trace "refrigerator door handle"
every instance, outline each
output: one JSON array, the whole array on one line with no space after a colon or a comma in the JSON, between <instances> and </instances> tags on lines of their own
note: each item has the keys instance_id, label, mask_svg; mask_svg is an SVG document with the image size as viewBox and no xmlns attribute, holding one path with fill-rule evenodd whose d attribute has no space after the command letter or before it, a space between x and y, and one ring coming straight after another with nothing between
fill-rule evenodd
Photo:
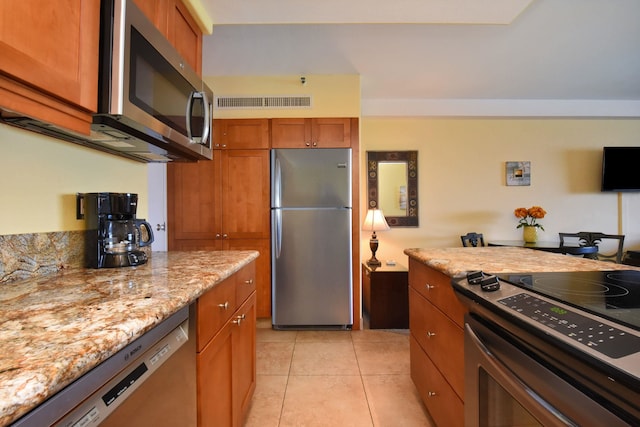
<instances>
[{"instance_id":1,"label":"refrigerator door handle","mask_svg":"<svg viewBox=\"0 0 640 427\"><path fill-rule=\"evenodd\" d=\"M274 191L273 198L274 203L272 207L276 207L278 208L282 207L282 198L281 194L282 186L282 181L280 160L276 156L275 161L274 181L273 190Z\"/></svg>"},{"instance_id":2,"label":"refrigerator door handle","mask_svg":"<svg viewBox=\"0 0 640 427\"><path fill-rule=\"evenodd\" d=\"M275 231L274 229L275 237L275 253L274 255L276 259L280 257L281 252L282 238L282 213L281 209L274 209L273 214L274 212L275 218L274 225Z\"/></svg>"}]
</instances>

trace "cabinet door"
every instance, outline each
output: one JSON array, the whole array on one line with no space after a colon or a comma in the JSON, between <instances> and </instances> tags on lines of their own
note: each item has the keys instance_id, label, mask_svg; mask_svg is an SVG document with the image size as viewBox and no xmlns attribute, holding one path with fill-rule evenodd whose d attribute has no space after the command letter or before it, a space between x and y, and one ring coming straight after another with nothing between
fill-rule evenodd
<instances>
[{"instance_id":1,"label":"cabinet door","mask_svg":"<svg viewBox=\"0 0 640 427\"><path fill-rule=\"evenodd\" d=\"M410 363L411 377L429 413L437 426L460 427L464 425L464 403L454 391L446 380L417 342L414 336L410 335Z\"/></svg>"},{"instance_id":2,"label":"cabinet door","mask_svg":"<svg viewBox=\"0 0 640 427\"><path fill-rule=\"evenodd\" d=\"M201 75L202 63L202 33L198 26L181 0L169 0L167 21L168 31L167 37L179 53L199 75Z\"/></svg>"},{"instance_id":3,"label":"cabinet door","mask_svg":"<svg viewBox=\"0 0 640 427\"><path fill-rule=\"evenodd\" d=\"M311 125L312 123L312 145L322 148L336 148L351 147L351 119L347 118L317 118L312 120Z\"/></svg>"},{"instance_id":4,"label":"cabinet door","mask_svg":"<svg viewBox=\"0 0 640 427\"><path fill-rule=\"evenodd\" d=\"M197 357L198 427L229 427L233 425L233 407L232 403L233 389L233 371L232 367L234 355L233 351L232 336L235 326L230 320Z\"/></svg>"},{"instance_id":5,"label":"cabinet door","mask_svg":"<svg viewBox=\"0 0 640 427\"><path fill-rule=\"evenodd\" d=\"M412 288L409 294L411 307L410 316L410 325L412 334L425 352L445 377L450 385L462 400L464 399L464 335L463 330L437 308Z\"/></svg>"},{"instance_id":6,"label":"cabinet door","mask_svg":"<svg viewBox=\"0 0 640 427\"><path fill-rule=\"evenodd\" d=\"M271 123L272 127L272 148L307 148L311 147L311 119L297 118L274 118Z\"/></svg>"},{"instance_id":7,"label":"cabinet door","mask_svg":"<svg viewBox=\"0 0 640 427\"><path fill-rule=\"evenodd\" d=\"M268 150L227 150L222 152L222 158L222 231L224 239L253 239L268 238L270 234L269 205L270 201L269 192L270 167Z\"/></svg>"},{"instance_id":8,"label":"cabinet door","mask_svg":"<svg viewBox=\"0 0 640 427\"><path fill-rule=\"evenodd\" d=\"M0 1L0 100L1 107L74 130L88 134L91 121L91 113L96 111L97 105L98 52L100 3L96 1L88 0L61 3L56 1L48 2L34 0Z\"/></svg>"},{"instance_id":9,"label":"cabinet door","mask_svg":"<svg viewBox=\"0 0 640 427\"><path fill-rule=\"evenodd\" d=\"M167 168L167 211L169 246L169 250L177 250L179 240L215 240L218 233L216 226L221 207L219 191L216 187L220 181L220 168L215 166L220 160L220 153L214 152L214 159L189 163L171 162ZM185 242L185 246L197 246L201 243L190 244Z\"/></svg>"},{"instance_id":10,"label":"cabinet door","mask_svg":"<svg viewBox=\"0 0 640 427\"><path fill-rule=\"evenodd\" d=\"M234 330L232 336L233 358L232 364L233 374L233 397L232 397L234 417L234 426L241 427L250 404L256 384L256 312L255 305L256 299L254 292L239 310L234 323Z\"/></svg>"},{"instance_id":11,"label":"cabinet door","mask_svg":"<svg viewBox=\"0 0 640 427\"><path fill-rule=\"evenodd\" d=\"M254 278L256 294L256 315L260 318L267 318L271 316L271 268L270 239L235 239L224 241L224 250L255 250L260 253L259 257L254 261L255 267ZM243 293L246 299L246 291ZM240 294L239 302L242 297Z\"/></svg>"},{"instance_id":12,"label":"cabinet door","mask_svg":"<svg viewBox=\"0 0 640 427\"><path fill-rule=\"evenodd\" d=\"M315 118L311 119L289 118L285 119L272 119L272 144L273 148L342 148L351 146L351 118Z\"/></svg>"},{"instance_id":13,"label":"cabinet door","mask_svg":"<svg viewBox=\"0 0 640 427\"><path fill-rule=\"evenodd\" d=\"M269 119L225 119L223 120L214 120L214 147L220 149L268 149L270 145L269 138Z\"/></svg>"}]
</instances>

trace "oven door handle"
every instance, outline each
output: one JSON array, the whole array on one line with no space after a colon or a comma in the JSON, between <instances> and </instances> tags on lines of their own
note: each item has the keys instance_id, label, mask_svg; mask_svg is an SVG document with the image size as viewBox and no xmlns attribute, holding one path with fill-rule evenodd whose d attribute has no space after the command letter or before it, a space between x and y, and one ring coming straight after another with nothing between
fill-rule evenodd
<instances>
[{"instance_id":1,"label":"oven door handle","mask_svg":"<svg viewBox=\"0 0 640 427\"><path fill-rule=\"evenodd\" d=\"M499 376L501 386L508 387L508 391L517 401L535 402L535 409L527 405L527 410L545 426L578 426L575 422L568 418L551 405L542 397L529 387L490 350L475 332L468 323L465 323L466 334L470 341L482 355L483 359L482 364L484 368L493 377ZM479 390L475 390L471 393L479 393Z\"/></svg>"}]
</instances>

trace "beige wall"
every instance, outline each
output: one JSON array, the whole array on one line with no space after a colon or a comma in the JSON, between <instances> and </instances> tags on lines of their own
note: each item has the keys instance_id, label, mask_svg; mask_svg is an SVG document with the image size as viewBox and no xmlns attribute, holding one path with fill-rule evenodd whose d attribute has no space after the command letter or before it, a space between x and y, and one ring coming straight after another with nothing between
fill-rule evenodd
<instances>
[{"instance_id":1,"label":"beige wall","mask_svg":"<svg viewBox=\"0 0 640 427\"><path fill-rule=\"evenodd\" d=\"M541 205L548 213L542 222L546 231L540 233L540 240L558 241L557 232L595 231L626 234L625 249L640 249L640 193L600 193L601 150L603 146L640 145L640 120L592 119L524 119L386 118L364 117L361 122L362 171L367 150L419 150L419 228L397 228L377 234L381 244L376 257L382 260L393 259L406 264L403 248L461 246L459 236L470 231L482 232L488 240L521 239L521 229L516 230L517 221L513 214L514 208ZM517 187L505 185L505 161L531 161L531 185ZM362 255L369 254L367 235L363 235L361 245ZM360 194L366 194L366 182L362 174ZM366 201L363 197L361 209L365 208Z\"/></svg>"},{"instance_id":2,"label":"beige wall","mask_svg":"<svg viewBox=\"0 0 640 427\"><path fill-rule=\"evenodd\" d=\"M19 129L0 123L0 235L79 230L84 229L84 221L76 220L75 194L79 192L101 192L101 191L138 193L140 201L138 213L141 218L147 216L147 168L145 164L132 161Z\"/></svg>"}]
</instances>

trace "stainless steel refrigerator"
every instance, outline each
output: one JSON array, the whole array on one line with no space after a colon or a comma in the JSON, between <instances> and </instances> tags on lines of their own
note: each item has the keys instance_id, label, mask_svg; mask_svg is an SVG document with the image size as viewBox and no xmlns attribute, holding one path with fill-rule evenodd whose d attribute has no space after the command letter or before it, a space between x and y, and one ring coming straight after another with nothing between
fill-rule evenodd
<instances>
[{"instance_id":1,"label":"stainless steel refrigerator","mask_svg":"<svg viewBox=\"0 0 640 427\"><path fill-rule=\"evenodd\" d=\"M272 280L272 323L274 329L349 329L353 323L352 296L352 244L351 149L274 149L271 153Z\"/></svg>"}]
</instances>

